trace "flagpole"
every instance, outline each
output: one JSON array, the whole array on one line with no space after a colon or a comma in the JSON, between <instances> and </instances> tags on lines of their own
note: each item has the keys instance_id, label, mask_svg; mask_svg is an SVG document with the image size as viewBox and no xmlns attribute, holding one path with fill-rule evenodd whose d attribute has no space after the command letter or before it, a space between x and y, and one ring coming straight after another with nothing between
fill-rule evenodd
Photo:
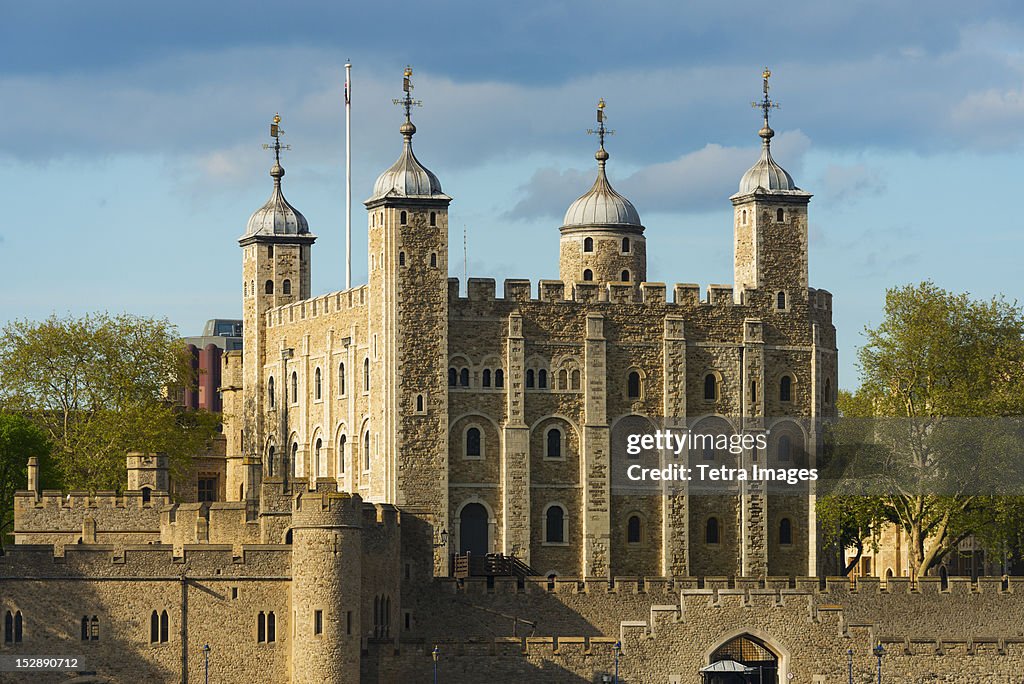
<instances>
[{"instance_id":1,"label":"flagpole","mask_svg":"<svg viewBox=\"0 0 1024 684\"><path fill-rule=\"evenodd\" d=\"M351 88L351 63L346 62L345 67L346 72L345 89L346 137L346 274L345 289L351 289L351 255L352 251L351 234L351 115L350 110Z\"/></svg>"}]
</instances>

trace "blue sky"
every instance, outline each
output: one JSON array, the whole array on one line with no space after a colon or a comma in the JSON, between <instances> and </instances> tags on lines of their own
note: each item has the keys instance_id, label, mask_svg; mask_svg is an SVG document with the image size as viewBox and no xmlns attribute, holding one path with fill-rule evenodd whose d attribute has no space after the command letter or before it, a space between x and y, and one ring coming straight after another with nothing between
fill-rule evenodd
<instances>
[{"instance_id":1,"label":"blue sky","mask_svg":"<svg viewBox=\"0 0 1024 684\"><path fill-rule=\"evenodd\" d=\"M648 230L650 280L707 284L732 282L730 195L757 156L759 119L748 103L759 96L761 67L773 69L775 157L814 198L811 203L811 285L833 291L841 357L841 386L856 386L855 354L864 325L879 322L885 288L928 278L951 290L1018 299L1024 283L1019 203L1024 115L1024 13L1013 2L908 2L676 3L672 2L412 3L68 2L5 3L0 36L0 88L5 102L0 150L5 212L0 227L0 267L9 286L0 291L0 321L103 309L169 317L184 334L198 334L206 318L240 315L240 236L250 213L270 194L269 157L262 149L268 121L279 110L292 148L284 158L286 196L306 215L315 234L313 291L340 290L344 280L343 63L354 62L353 115L354 283L366 279L364 200L377 174L397 157L401 67L415 67L417 152L455 199L451 212L452 275L462 276L462 230L468 233L470 276L557 278L557 231L563 211L593 180L595 139L586 135L598 96L606 98L611 128L609 174L614 186L634 201Z\"/></svg>"}]
</instances>

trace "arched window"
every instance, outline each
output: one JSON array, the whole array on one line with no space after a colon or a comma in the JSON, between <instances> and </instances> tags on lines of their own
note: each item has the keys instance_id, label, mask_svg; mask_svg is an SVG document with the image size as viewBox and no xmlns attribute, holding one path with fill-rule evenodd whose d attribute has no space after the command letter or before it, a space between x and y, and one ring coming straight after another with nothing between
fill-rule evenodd
<instances>
[{"instance_id":1,"label":"arched window","mask_svg":"<svg viewBox=\"0 0 1024 684\"><path fill-rule=\"evenodd\" d=\"M565 532L565 510L559 505L555 504L548 507L546 512L545 529L545 541L549 543L564 543L566 535Z\"/></svg>"},{"instance_id":2,"label":"arched window","mask_svg":"<svg viewBox=\"0 0 1024 684\"><path fill-rule=\"evenodd\" d=\"M151 500L152 488L147 486L141 487L142 496L142 500L143 504L148 504Z\"/></svg>"},{"instance_id":3,"label":"arched window","mask_svg":"<svg viewBox=\"0 0 1024 684\"><path fill-rule=\"evenodd\" d=\"M640 516L634 515L629 517L627 524L627 543L632 544L637 544L641 543L642 537L642 526Z\"/></svg>"},{"instance_id":4,"label":"arched window","mask_svg":"<svg viewBox=\"0 0 1024 684\"><path fill-rule=\"evenodd\" d=\"M751 403L757 403L757 381L751 381L750 390L750 399Z\"/></svg>"},{"instance_id":5,"label":"arched window","mask_svg":"<svg viewBox=\"0 0 1024 684\"><path fill-rule=\"evenodd\" d=\"M315 399L320 400L322 397L322 382L321 371L319 367L315 369L314 376L314 387Z\"/></svg>"},{"instance_id":6,"label":"arched window","mask_svg":"<svg viewBox=\"0 0 1024 684\"><path fill-rule=\"evenodd\" d=\"M401 211L400 214L400 224L402 225L406 225L407 223L407 212L405 211Z\"/></svg>"},{"instance_id":7,"label":"arched window","mask_svg":"<svg viewBox=\"0 0 1024 684\"><path fill-rule=\"evenodd\" d=\"M271 643L276 641L276 618L275 613L272 611L267 614L267 642Z\"/></svg>"},{"instance_id":8,"label":"arched window","mask_svg":"<svg viewBox=\"0 0 1024 684\"><path fill-rule=\"evenodd\" d=\"M12 611L5 611L4 622L4 643L13 643L14 633L13 622L14 620Z\"/></svg>"},{"instance_id":9,"label":"arched window","mask_svg":"<svg viewBox=\"0 0 1024 684\"><path fill-rule=\"evenodd\" d=\"M791 441L789 435L782 435L779 439L777 449L778 460L783 461L787 461L791 460Z\"/></svg>"},{"instance_id":10,"label":"arched window","mask_svg":"<svg viewBox=\"0 0 1024 684\"><path fill-rule=\"evenodd\" d=\"M551 459L562 459L562 440L563 436L562 431L558 428L550 428L546 434L546 452L545 457Z\"/></svg>"},{"instance_id":11,"label":"arched window","mask_svg":"<svg viewBox=\"0 0 1024 684\"><path fill-rule=\"evenodd\" d=\"M265 283L265 294L273 294L274 290L274 284L273 280L268 279Z\"/></svg>"},{"instance_id":12,"label":"arched window","mask_svg":"<svg viewBox=\"0 0 1024 684\"><path fill-rule=\"evenodd\" d=\"M621 251L624 253L629 253L631 248L630 241L629 237L623 237L621 243Z\"/></svg>"},{"instance_id":13,"label":"arched window","mask_svg":"<svg viewBox=\"0 0 1024 684\"><path fill-rule=\"evenodd\" d=\"M786 293L781 291L777 293L777 299L776 303L779 310L782 310L786 308Z\"/></svg>"},{"instance_id":14,"label":"arched window","mask_svg":"<svg viewBox=\"0 0 1024 684\"><path fill-rule=\"evenodd\" d=\"M160 617L160 636L159 641L162 643L167 643L169 639L169 616L167 610L162 610Z\"/></svg>"},{"instance_id":15,"label":"arched window","mask_svg":"<svg viewBox=\"0 0 1024 684\"><path fill-rule=\"evenodd\" d=\"M747 212L744 208L741 213L741 223L745 225L747 222Z\"/></svg>"},{"instance_id":16,"label":"arched window","mask_svg":"<svg viewBox=\"0 0 1024 684\"><path fill-rule=\"evenodd\" d=\"M540 369L538 372L538 388L545 389L548 385L548 380L547 378L548 374L546 369Z\"/></svg>"},{"instance_id":17,"label":"arched window","mask_svg":"<svg viewBox=\"0 0 1024 684\"><path fill-rule=\"evenodd\" d=\"M99 640L99 621L97 616L93 615L89 622L89 640L94 641ZM16 616L16 641L17 639L17 631L19 612Z\"/></svg>"},{"instance_id":18,"label":"arched window","mask_svg":"<svg viewBox=\"0 0 1024 684\"><path fill-rule=\"evenodd\" d=\"M81 620L81 641L89 641L89 620L88 616L83 616ZM8 611L8 617L10 614Z\"/></svg>"},{"instance_id":19,"label":"arched window","mask_svg":"<svg viewBox=\"0 0 1024 684\"><path fill-rule=\"evenodd\" d=\"M285 295L291 295L291 284L289 279L285 279L282 283L282 293Z\"/></svg>"},{"instance_id":20,"label":"arched window","mask_svg":"<svg viewBox=\"0 0 1024 684\"><path fill-rule=\"evenodd\" d=\"M159 616L156 610L151 612L150 629L150 643L159 643Z\"/></svg>"},{"instance_id":21,"label":"arched window","mask_svg":"<svg viewBox=\"0 0 1024 684\"><path fill-rule=\"evenodd\" d=\"M317 477L327 477L327 465L326 461L322 456L322 439L318 438L315 443L314 448L315 473Z\"/></svg>"},{"instance_id":22,"label":"arched window","mask_svg":"<svg viewBox=\"0 0 1024 684\"><path fill-rule=\"evenodd\" d=\"M343 434L339 438L337 460L337 471L340 475L345 473L346 452L347 442L347 436Z\"/></svg>"},{"instance_id":23,"label":"arched window","mask_svg":"<svg viewBox=\"0 0 1024 684\"><path fill-rule=\"evenodd\" d=\"M502 369L496 369L494 376L494 383L496 388L503 388L504 384L504 374Z\"/></svg>"},{"instance_id":24,"label":"arched window","mask_svg":"<svg viewBox=\"0 0 1024 684\"><path fill-rule=\"evenodd\" d=\"M275 382L273 376L269 377L267 386L268 388L268 402L271 409L275 408L276 403L275 390Z\"/></svg>"},{"instance_id":25,"label":"arched window","mask_svg":"<svg viewBox=\"0 0 1024 684\"><path fill-rule=\"evenodd\" d=\"M457 387L457 379L458 371L454 367L450 367L448 371L448 383L449 387Z\"/></svg>"},{"instance_id":26,"label":"arched window","mask_svg":"<svg viewBox=\"0 0 1024 684\"><path fill-rule=\"evenodd\" d=\"M469 387L469 379L470 377L468 368L462 368L459 375L460 382L460 386L465 387Z\"/></svg>"},{"instance_id":27,"label":"arched window","mask_svg":"<svg viewBox=\"0 0 1024 684\"><path fill-rule=\"evenodd\" d=\"M825 405L831 405L832 401L832 391L830 379L826 379L824 384L824 388L823 395Z\"/></svg>"},{"instance_id":28,"label":"arched window","mask_svg":"<svg viewBox=\"0 0 1024 684\"><path fill-rule=\"evenodd\" d=\"M579 390L581 387L581 374L579 370L572 370L571 377L571 390Z\"/></svg>"},{"instance_id":29,"label":"arched window","mask_svg":"<svg viewBox=\"0 0 1024 684\"><path fill-rule=\"evenodd\" d=\"M786 375L780 379L779 392L779 400L783 402L788 402L792 400L792 379L790 376Z\"/></svg>"},{"instance_id":30,"label":"arched window","mask_svg":"<svg viewBox=\"0 0 1024 684\"><path fill-rule=\"evenodd\" d=\"M559 371L558 378L558 389L563 390L568 390L568 372L565 368Z\"/></svg>"},{"instance_id":31,"label":"arched window","mask_svg":"<svg viewBox=\"0 0 1024 684\"><path fill-rule=\"evenodd\" d=\"M342 361L339 365L338 379L339 389L340 395L344 396L346 393L346 382L345 365Z\"/></svg>"},{"instance_id":32,"label":"arched window","mask_svg":"<svg viewBox=\"0 0 1024 684\"><path fill-rule=\"evenodd\" d=\"M526 388L534 388L535 384L535 371L532 369L528 369L526 372Z\"/></svg>"},{"instance_id":33,"label":"arched window","mask_svg":"<svg viewBox=\"0 0 1024 684\"><path fill-rule=\"evenodd\" d=\"M292 448L292 455L291 453L295 477L301 477L304 475L304 465L298 455L298 443L294 442Z\"/></svg>"},{"instance_id":34,"label":"arched window","mask_svg":"<svg viewBox=\"0 0 1024 684\"><path fill-rule=\"evenodd\" d=\"M364 391L369 393L370 387L370 365L369 358L365 358L363 366Z\"/></svg>"},{"instance_id":35,"label":"arched window","mask_svg":"<svg viewBox=\"0 0 1024 684\"><path fill-rule=\"evenodd\" d=\"M400 250L399 255L399 266L405 266L405 252Z\"/></svg>"},{"instance_id":36,"label":"arched window","mask_svg":"<svg viewBox=\"0 0 1024 684\"><path fill-rule=\"evenodd\" d=\"M585 269L583 273L583 280L586 282L593 281L593 273L591 269Z\"/></svg>"},{"instance_id":37,"label":"arched window","mask_svg":"<svg viewBox=\"0 0 1024 684\"><path fill-rule=\"evenodd\" d=\"M583 252L594 252L594 243L593 238L587 237L584 241L584 245Z\"/></svg>"},{"instance_id":38,"label":"arched window","mask_svg":"<svg viewBox=\"0 0 1024 684\"><path fill-rule=\"evenodd\" d=\"M257 639L258 643L262 643L266 642L266 616L264 612L260 611L257 617Z\"/></svg>"},{"instance_id":39,"label":"arched window","mask_svg":"<svg viewBox=\"0 0 1024 684\"><path fill-rule=\"evenodd\" d=\"M434 226L436 226L436 212L431 211L433 212L430 212L430 216L429 225L433 227Z\"/></svg>"},{"instance_id":40,"label":"arched window","mask_svg":"<svg viewBox=\"0 0 1024 684\"><path fill-rule=\"evenodd\" d=\"M784 210L780 208L778 208L776 214L776 222L780 222L784 221Z\"/></svg>"},{"instance_id":41,"label":"arched window","mask_svg":"<svg viewBox=\"0 0 1024 684\"><path fill-rule=\"evenodd\" d=\"M620 280L623 282L630 282L630 274L629 270L623 270L620 275Z\"/></svg>"},{"instance_id":42,"label":"arched window","mask_svg":"<svg viewBox=\"0 0 1024 684\"><path fill-rule=\"evenodd\" d=\"M434 269L437 265L437 254L435 253L431 253L430 258L430 267Z\"/></svg>"},{"instance_id":43,"label":"arched window","mask_svg":"<svg viewBox=\"0 0 1024 684\"><path fill-rule=\"evenodd\" d=\"M639 371L631 371L628 376L627 385L627 393L629 398L640 398L642 389L641 377Z\"/></svg>"},{"instance_id":44,"label":"arched window","mask_svg":"<svg viewBox=\"0 0 1024 684\"><path fill-rule=\"evenodd\" d=\"M274 476L275 458L275 448L272 444L268 449L268 460L267 464L268 476Z\"/></svg>"},{"instance_id":45,"label":"arched window","mask_svg":"<svg viewBox=\"0 0 1024 684\"><path fill-rule=\"evenodd\" d=\"M705 532L705 544L716 544L720 543L720 535L719 522L717 518L712 517L707 520Z\"/></svg>"},{"instance_id":46,"label":"arched window","mask_svg":"<svg viewBox=\"0 0 1024 684\"><path fill-rule=\"evenodd\" d=\"M780 545L791 545L793 540L792 537L792 524L789 518L781 518L779 525L779 541Z\"/></svg>"},{"instance_id":47,"label":"arched window","mask_svg":"<svg viewBox=\"0 0 1024 684\"><path fill-rule=\"evenodd\" d=\"M298 403L297 373L293 371L291 378L291 395L289 399L291 403Z\"/></svg>"},{"instance_id":48,"label":"arched window","mask_svg":"<svg viewBox=\"0 0 1024 684\"><path fill-rule=\"evenodd\" d=\"M416 403L415 401L416 409L415 409L417 413L423 413L425 409L424 408L424 397L421 393L416 396Z\"/></svg>"},{"instance_id":49,"label":"arched window","mask_svg":"<svg viewBox=\"0 0 1024 684\"><path fill-rule=\"evenodd\" d=\"M482 386L489 388L491 385L491 376L492 374L490 369L485 369L482 374Z\"/></svg>"},{"instance_id":50,"label":"arched window","mask_svg":"<svg viewBox=\"0 0 1024 684\"><path fill-rule=\"evenodd\" d=\"M267 246L267 256L269 257L273 257L274 255L274 244L273 246L272 244Z\"/></svg>"},{"instance_id":51,"label":"arched window","mask_svg":"<svg viewBox=\"0 0 1024 684\"><path fill-rule=\"evenodd\" d=\"M715 401L717 397L717 377L712 373L708 373L704 379L704 389L703 393L705 401Z\"/></svg>"},{"instance_id":52,"label":"arched window","mask_svg":"<svg viewBox=\"0 0 1024 684\"><path fill-rule=\"evenodd\" d=\"M482 437L481 430L476 427L471 427L466 431L465 438L465 449L464 453L466 458L482 458Z\"/></svg>"},{"instance_id":53,"label":"arched window","mask_svg":"<svg viewBox=\"0 0 1024 684\"><path fill-rule=\"evenodd\" d=\"M369 471L371 463L370 452L370 434L368 430L364 435L364 442L363 446L364 454L364 470Z\"/></svg>"}]
</instances>

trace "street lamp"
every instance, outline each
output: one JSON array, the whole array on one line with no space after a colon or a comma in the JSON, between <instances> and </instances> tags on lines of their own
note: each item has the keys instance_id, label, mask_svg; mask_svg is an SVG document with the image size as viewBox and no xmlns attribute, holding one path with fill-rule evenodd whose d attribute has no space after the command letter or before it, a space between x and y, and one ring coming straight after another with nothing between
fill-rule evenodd
<instances>
[{"instance_id":1,"label":"street lamp","mask_svg":"<svg viewBox=\"0 0 1024 684\"><path fill-rule=\"evenodd\" d=\"M877 684L882 684L882 658L885 653L884 647L880 643L874 647L873 652L877 659Z\"/></svg>"},{"instance_id":2,"label":"street lamp","mask_svg":"<svg viewBox=\"0 0 1024 684\"><path fill-rule=\"evenodd\" d=\"M621 641L616 641L614 645L614 656L615 672L613 680L614 684L619 684L619 660L621 653Z\"/></svg>"},{"instance_id":3,"label":"street lamp","mask_svg":"<svg viewBox=\"0 0 1024 684\"><path fill-rule=\"evenodd\" d=\"M204 644L203 648L204 658L204 669L205 667L204 679L205 683L208 684L209 680L209 656L210 648L209 644Z\"/></svg>"},{"instance_id":4,"label":"street lamp","mask_svg":"<svg viewBox=\"0 0 1024 684\"><path fill-rule=\"evenodd\" d=\"M442 529L442 530L439 534L439 542L435 542L434 545L435 548L443 547L447 546L448 542L449 533L446 529Z\"/></svg>"},{"instance_id":5,"label":"street lamp","mask_svg":"<svg viewBox=\"0 0 1024 684\"><path fill-rule=\"evenodd\" d=\"M437 684L437 665L440 653L439 649L436 644L432 652L433 664L433 680L434 684Z\"/></svg>"},{"instance_id":6,"label":"street lamp","mask_svg":"<svg viewBox=\"0 0 1024 684\"><path fill-rule=\"evenodd\" d=\"M848 683L853 684L853 652L852 648L847 650L848 662Z\"/></svg>"}]
</instances>

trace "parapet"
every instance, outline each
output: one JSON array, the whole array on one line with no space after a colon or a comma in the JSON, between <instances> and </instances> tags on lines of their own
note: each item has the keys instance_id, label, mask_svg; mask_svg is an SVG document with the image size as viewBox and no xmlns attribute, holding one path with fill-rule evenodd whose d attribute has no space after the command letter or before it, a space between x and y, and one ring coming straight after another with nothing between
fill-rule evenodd
<instances>
[{"instance_id":1,"label":"parapet","mask_svg":"<svg viewBox=\"0 0 1024 684\"><path fill-rule=\"evenodd\" d=\"M336 491L336 484L318 480L316 489L311 491L300 491L293 501L292 523L294 527L324 526L329 527L344 526L361 527L363 519L363 502L359 495Z\"/></svg>"},{"instance_id":2,"label":"parapet","mask_svg":"<svg viewBox=\"0 0 1024 684\"><path fill-rule=\"evenodd\" d=\"M354 309L364 306L367 302L368 286L364 285L352 289L335 292L269 309L266 313L266 324L268 328L292 323L296 321L311 319L321 316Z\"/></svg>"}]
</instances>

